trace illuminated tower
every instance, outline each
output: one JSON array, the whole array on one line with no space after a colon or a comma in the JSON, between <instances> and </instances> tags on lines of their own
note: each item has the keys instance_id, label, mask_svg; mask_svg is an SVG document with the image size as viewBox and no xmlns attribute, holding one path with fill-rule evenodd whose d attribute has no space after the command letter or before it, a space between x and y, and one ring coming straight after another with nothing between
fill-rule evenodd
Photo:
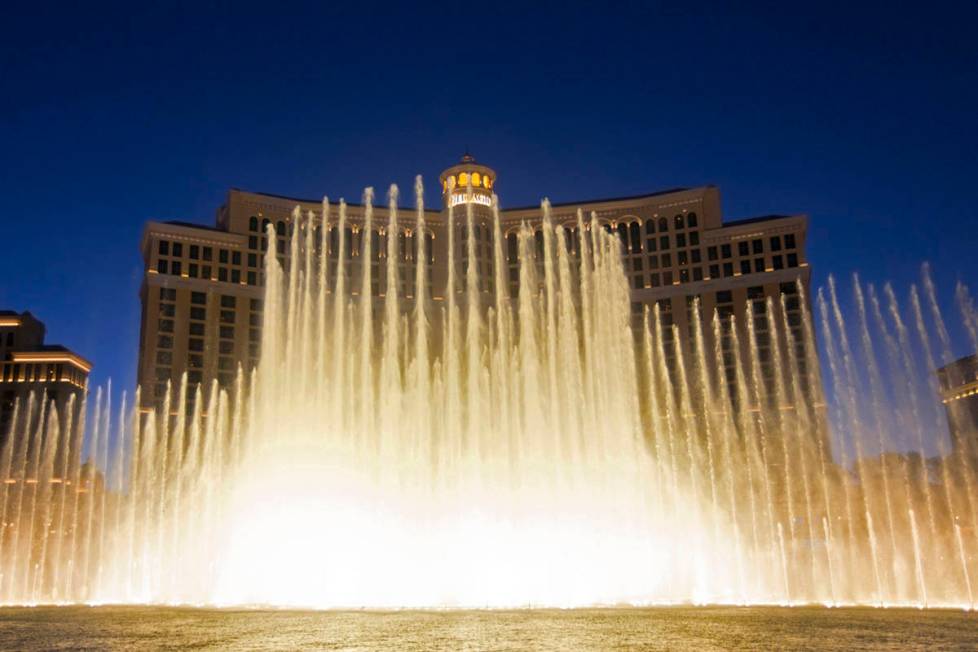
<instances>
[{"instance_id":1,"label":"illuminated tower","mask_svg":"<svg viewBox=\"0 0 978 652\"><path fill-rule=\"evenodd\" d=\"M462 158L460 163L443 171L439 177L443 188L443 208L446 209L450 206L458 208L472 202L475 206L491 207L496 178L496 172L487 166L478 164L470 154L466 153ZM456 210L456 215L461 211Z\"/></svg>"}]
</instances>

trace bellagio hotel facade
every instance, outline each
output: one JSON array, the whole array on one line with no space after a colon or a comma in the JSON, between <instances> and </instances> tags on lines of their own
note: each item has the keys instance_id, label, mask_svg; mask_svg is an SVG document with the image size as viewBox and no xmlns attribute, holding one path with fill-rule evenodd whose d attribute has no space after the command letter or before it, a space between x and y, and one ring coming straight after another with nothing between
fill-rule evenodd
<instances>
[{"instance_id":1,"label":"bellagio hotel facade","mask_svg":"<svg viewBox=\"0 0 978 652\"><path fill-rule=\"evenodd\" d=\"M578 208L620 236L635 317L656 304L663 324L676 326L665 348L671 359L677 346L690 347L697 299L702 317L716 315L744 325L747 310L753 311L759 355L768 376L770 337L780 320L788 324L795 347L802 343L802 311L807 309L798 285L807 293L810 271L805 255L806 219L805 215L774 215L723 222L718 188L710 186L666 190L633 196L552 204L552 222L576 228ZM293 210L321 212L321 201L231 189L212 226L176 221L148 222L140 244L145 267L140 293L142 305L138 378L144 407L158 406L169 380L175 384L186 372L189 384L209 387L213 380L231 388L239 365L247 370L259 362L263 308L263 261L269 244L265 226L274 225L276 248L287 269ZM496 173L468 156L441 174L442 206L425 210L425 245L432 301L443 301L447 275L447 206L455 205L457 260L460 275L466 267L465 224L466 202L474 203L476 252L482 291L491 291L493 257L491 195L495 191ZM540 205L499 209L511 288L518 277L516 234L522 223L541 225L543 214ZM401 208L398 215L402 296L412 297L416 249L415 208ZM373 209L373 297L385 294L385 253L389 210L381 199ZM348 278L358 283L365 206L347 204ZM330 256L336 256L336 215L333 211ZM723 372L731 383L735 373L731 361Z\"/></svg>"}]
</instances>

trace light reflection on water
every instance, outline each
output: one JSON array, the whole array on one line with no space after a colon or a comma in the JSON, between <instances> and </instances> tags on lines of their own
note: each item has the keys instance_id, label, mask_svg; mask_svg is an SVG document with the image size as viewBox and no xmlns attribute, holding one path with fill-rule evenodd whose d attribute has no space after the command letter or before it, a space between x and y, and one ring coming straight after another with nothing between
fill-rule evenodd
<instances>
[{"instance_id":1,"label":"light reflection on water","mask_svg":"<svg viewBox=\"0 0 978 652\"><path fill-rule=\"evenodd\" d=\"M960 611L861 608L673 607L646 609L470 611L339 611L234 610L122 606L118 607L49 607L0 609L0 650L131 650L135 649L258 650L508 650L755 650L759 649L890 650L938 649L969 650L978 648L978 614Z\"/></svg>"}]
</instances>

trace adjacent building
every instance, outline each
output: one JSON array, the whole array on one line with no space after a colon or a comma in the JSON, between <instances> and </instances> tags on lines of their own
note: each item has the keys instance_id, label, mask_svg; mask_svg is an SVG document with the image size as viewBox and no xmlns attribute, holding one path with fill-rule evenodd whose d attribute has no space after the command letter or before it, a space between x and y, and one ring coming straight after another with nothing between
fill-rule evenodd
<instances>
[{"instance_id":1,"label":"adjacent building","mask_svg":"<svg viewBox=\"0 0 978 652\"><path fill-rule=\"evenodd\" d=\"M663 190L635 196L556 203L551 208L553 223L576 229L578 208L621 237L634 314L641 315L645 306L657 306L662 323L676 326L677 342L670 337L669 354L674 358L677 346L690 347L697 308L702 316L717 314L729 326L722 329L725 351L733 346L730 323L747 324L747 310L752 311L756 350L767 379L772 378L771 333L781 333L783 347L805 372L803 317L810 272L805 253L807 218L802 215L774 215L724 222L716 186ZM278 254L286 261L294 208L319 214L321 201L231 189L213 227L176 221L147 223L141 245L145 271L141 290L142 320L138 377L145 407L157 404L170 383L186 373L191 385L216 380L229 387L239 365L249 369L260 357L262 310L263 258L269 246L266 227L273 224ZM473 204L476 252L482 291L491 292L494 278L491 196L495 191L497 173L468 156L441 174L442 206L425 210L429 294L434 301L443 301L448 267L447 208L456 206L455 260L461 273L467 263L465 204ZM514 289L518 278L516 233L522 224L541 225L544 216L540 205L500 208L510 284ZM401 296L414 295L415 208L399 209L399 233L404 253ZM349 278L358 279L365 207L359 203L348 205ZM373 264L381 272L390 213L382 199L373 209ZM373 273L372 296L384 294L385 273ZM724 355L726 379L734 381L733 356ZM753 346L742 332L740 347ZM330 233L330 248L336 248L337 237Z\"/></svg>"},{"instance_id":2,"label":"adjacent building","mask_svg":"<svg viewBox=\"0 0 978 652\"><path fill-rule=\"evenodd\" d=\"M15 410L20 410L19 421L25 416L30 395L35 395L33 406L38 407L42 396L53 402L62 418L67 416L66 407L74 396L76 405L80 407L92 365L88 360L63 346L44 343L46 326L29 312L18 313L10 310L0 310L0 449L10 435ZM24 431L18 427L17 432Z\"/></svg>"},{"instance_id":3,"label":"adjacent building","mask_svg":"<svg viewBox=\"0 0 978 652\"><path fill-rule=\"evenodd\" d=\"M978 456L978 353L959 359L941 368L937 371L942 401L945 407L954 453L963 454L970 457Z\"/></svg>"}]
</instances>

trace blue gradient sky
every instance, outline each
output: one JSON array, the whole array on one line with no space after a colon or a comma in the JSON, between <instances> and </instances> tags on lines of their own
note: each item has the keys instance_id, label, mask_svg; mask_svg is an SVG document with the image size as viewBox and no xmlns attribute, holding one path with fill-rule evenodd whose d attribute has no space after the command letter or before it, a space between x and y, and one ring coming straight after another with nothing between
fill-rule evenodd
<instances>
[{"instance_id":1,"label":"blue gradient sky","mask_svg":"<svg viewBox=\"0 0 978 652\"><path fill-rule=\"evenodd\" d=\"M291 4L193 3L150 9L139 3L6 8L0 52L0 221L0 308L31 311L48 324L49 341L67 344L96 362L93 379L127 387L134 383L139 322L140 234L147 219L178 219L210 223L229 186L306 197L358 198L364 185L411 187L413 174L422 173L432 190L439 170L453 163L466 147L499 172L498 192L507 205L633 194L678 186L719 184L727 219L770 213L807 213L810 217L809 253L817 283L858 270L869 280L910 283L924 260L932 261L939 288L949 297L957 279L978 287L978 211L974 198L978 164L978 53L975 4L929 3L911 11L888 4L814 4L801 11L783 3L717 7L603 3L592 9L560 4L440 3L435 10L359 2L341 10Z\"/></svg>"}]
</instances>

